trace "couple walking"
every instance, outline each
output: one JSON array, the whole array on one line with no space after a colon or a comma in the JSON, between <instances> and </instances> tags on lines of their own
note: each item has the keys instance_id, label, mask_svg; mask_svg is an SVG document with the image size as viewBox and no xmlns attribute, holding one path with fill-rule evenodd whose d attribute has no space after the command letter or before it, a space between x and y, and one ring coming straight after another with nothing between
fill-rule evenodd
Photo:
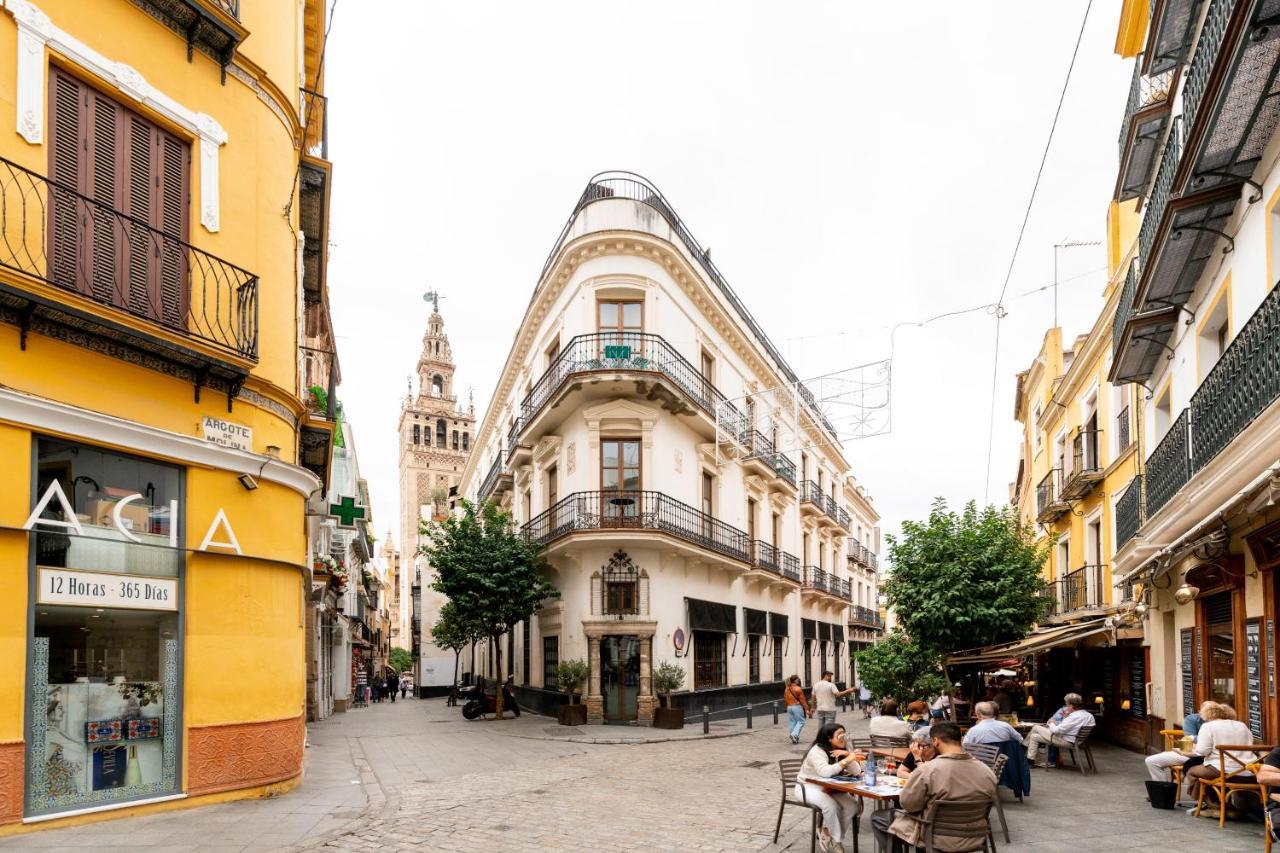
<instances>
[{"instance_id":1,"label":"couple walking","mask_svg":"<svg viewBox=\"0 0 1280 853\"><path fill-rule=\"evenodd\" d=\"M800 735L807 717L813 716L815 709L821 726L834 723L837 711L837 699L852 694L856 688L852 687L840 691L833 682L833 671L827 670L822 673L821 678L812 688L812 697L815 708L811 709L806 697L798 675L790 676L784 694L789 723L789 735L793 744L798 744Z\"/></svg>"}]
</instances>

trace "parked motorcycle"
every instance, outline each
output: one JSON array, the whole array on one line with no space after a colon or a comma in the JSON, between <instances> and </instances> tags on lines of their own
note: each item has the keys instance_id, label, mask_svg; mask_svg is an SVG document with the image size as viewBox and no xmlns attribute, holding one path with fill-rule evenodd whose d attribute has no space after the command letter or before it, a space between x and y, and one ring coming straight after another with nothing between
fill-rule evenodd
<instances>
[{"instance_id":1,"label":"parked motorcycle","mask_svg":"<svg viewBox=\"0 0 1280 853\"><path fill-rule=\"evenodd\" d=\"M486 684L483 689L474 686L464 687L459 692L459 696L462 703L462 712L465 719L473 720L483 715L496 714L496 695L494 691L495 686L491 684ZM504 693L504 713L510 713L518 717L520 713L519 707L512 691L508 688Z\"/></svg>"}]
</instances>

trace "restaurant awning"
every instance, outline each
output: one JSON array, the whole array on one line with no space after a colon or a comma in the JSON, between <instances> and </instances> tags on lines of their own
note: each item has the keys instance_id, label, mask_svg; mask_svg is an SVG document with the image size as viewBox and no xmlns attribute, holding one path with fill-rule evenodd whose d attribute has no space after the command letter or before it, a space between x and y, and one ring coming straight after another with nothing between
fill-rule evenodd
<instances>
[{"instance_id":1,"label":"restaurant awning","mask_svg":"<svg viewBox=\"0 0 1280 853\"><path fill-rule=\"evenodd\" d=\"M958 665L995 662L1013 658L1020 658L1056 647L1072 644L1085 638L1111 629L1106 623L1108 618L1105 614L1095 618L1073 624L1043 627L1018 641L956 652L948 656L946 661L947 665Z\"/></svg>"}]
</instances>

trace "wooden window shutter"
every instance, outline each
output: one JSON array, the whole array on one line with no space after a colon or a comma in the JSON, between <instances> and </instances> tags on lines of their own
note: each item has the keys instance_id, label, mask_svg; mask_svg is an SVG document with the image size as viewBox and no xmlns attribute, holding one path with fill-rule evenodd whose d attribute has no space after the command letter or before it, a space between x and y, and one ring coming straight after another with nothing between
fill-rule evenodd
<instances>
[{"instance_id":1,"label":"wooden window shutter","mask_svg":"<svg viewBox=\"0 0 1280 853\"><path fill-rule=\"evenodd\" d=\"M45 275L56 285L89 294L88 278L84 273L84 260L87 255L87 208L77 194L83 192L85 186L87 135L87 92L77 80L55 70L51 74L49 98L52 108L49 172L53 182L48 189L48 269Z\"/></svg>"},{"instance_id":2,"label":"wooden window shutter","mask_svg":"<svg viewBox=\"0 0 1280 853\"><path fill-rule=\"evenodd\" d=\"M183 242L188 236L189 180L190 146L164 131L158 131L159 147L159 206L154 225L165 234L176 239L165 239L160 259L159 280L159 294L162 311L161 320L168 325L185 328L190 288L187 279L187 256Z\"/></svg>"},{"instance_id":3,"label":"wooden window shutter","mask_svg":"<svg viewBox=\"0 0 1280 853\"><path fill-rule=\"evenodd\" d=\"M159 247L148 226L152 225L155 202L155 129L139 117L130 115L127 123L129 128L127 149L124 161L126 195L121 210L133 219L122 222L128 233L127 273L123 279L128 282L128 305L130 312L156 318L158 301L153 298L156 263L153 259Z\"/></svg>"}]
</instances>

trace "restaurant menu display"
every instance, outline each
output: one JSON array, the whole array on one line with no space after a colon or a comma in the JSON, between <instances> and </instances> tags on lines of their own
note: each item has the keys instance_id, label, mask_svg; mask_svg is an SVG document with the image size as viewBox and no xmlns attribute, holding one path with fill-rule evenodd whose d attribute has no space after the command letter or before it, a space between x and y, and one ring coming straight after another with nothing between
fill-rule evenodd
<instances>
[{"instance_id":1,"label":"restaurant menu display","mask_svg":"<svg viewBox=\"0 0 1280 853\"><path fill-rule=\"evenodd\" d=\"M1267 651L1266 666L1268 689L1268 695L1274 697L1276 693L1276 685L1275 670L1276 666L1275 651L1275 619L1267 619L1266 642Z\"/></svg>"},{"instance_id":2,"label":"restaurant menu display","mask_svg":"<svg viewBox=\"0 0 1280 853\"><path fill-rule=\"evenodd\" d=\"M1180 656L1183 715L1186 716L1195 711L1193 663L1193 633L1191 629L1183 629L1181 633L1181 658Z\"/></svg>"},{"instance_id":3,"label":"restaurant menu display","mask_svg":"<svg viewBox=\"0 0 1280 853\"><path fill-rule=\"evenodd\" d=\"M1247 723L1255 738L1261 739L1263 735L1262 704L1261 627L1257 620L1252 620L1245 623L1245 648L1247 703Z\"/></svg>"},{"instance_id":4,"label":"restaurant menu display","mask_svg":"<svg viewBox=\"0 0 1280 853\"><path fill-rule=\"evenodd\" d=\"M1138 719L1145 718L1146 714L1145 698L1146 694L1145 656L1142 649L1138 649L1130 658L1129 669L1129 687L1130 709L1131 716Z\"/></svg>"}]
</instances>

